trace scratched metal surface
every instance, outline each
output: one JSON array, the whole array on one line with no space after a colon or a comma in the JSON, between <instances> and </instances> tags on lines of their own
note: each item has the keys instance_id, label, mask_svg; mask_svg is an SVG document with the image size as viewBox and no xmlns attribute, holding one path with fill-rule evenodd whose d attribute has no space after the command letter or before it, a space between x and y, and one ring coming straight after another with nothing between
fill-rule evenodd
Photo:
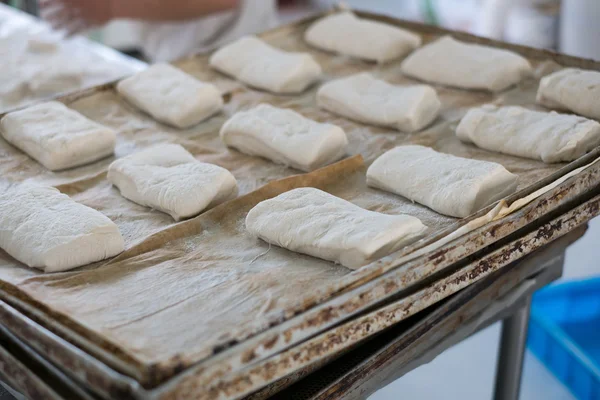
<instances>
[{"instance_id":1,"label":"scratched metal surface","mask_svg":"<svg viewBox=\"0 0 600 400\"><path fill-rule=\"evenodd\" d=\"M358 157L329 167L326 171L275 182L238 200L239 214L259 200L290 188L308 184L322 187L365 206L385 211L408 207L439 229L422 241L378 262L353 273L327 263L274 251L290 267L301 259L314 275L307 277L285 268L276 270L290 283L271 293L259 292L272 277L257 266L254 282L259 285L249 292L262 297L254 306L258 313L226 303L229 315L220 309L203 310L200 302L186 308L175 325L167 318L129 332L126 338L113 335L93 323L94 313L100 311L108 318L118 318L122 308L131 306L125 301L115 302L111 295L128 290L137 307L145 307L149 300L137 301L136 297L147 293L151 297L164 281L162 274L142 276L148 269L139 267L147 260L161 259L175 269L174 253L156 254L155 250L163 247L164 234L175 233L168 245L187 247L186 236L213 232L230 209L217 209L175 227L162 220L154 220L150 230L154 234L143 240L135 240L136 224L150 213L137 207L134 214L114 215L130 227L127 252L111 262L113 275L106 275L96 266L46 279L25 268L10 271L12 281L3 280L0 284L2 298L50 330L24 324L16 314L11 316L11 329L20 331L49 358L74 367L70 372L105 396L115 391L130 392L145 396L175 396L186 392L214 396L250 391L303 367L294 362L271 369L266 369L247 386L236 386L240 373L269 360L343 321L352 318L379 303L410 289L423 280L468 257L581 195L600 181L597 165L574 177L517 213L480 229L430 254L400 266L396 260L413 250L447 234L469 220L455 221L392 197L364 188L364 166ZM109 123L126 125L125 140L116 152L127 153L141 140L181 140L198 158L231 165L241 179L243 192L250 192L269 180L292 175L294 171L238 156L213 152L215 130L224 117L220 116L179 139L168 128L159 132L148 118L120 103L114 96L111 84L61 99L93 118L108 118ZM548 166L491 153L460 144L451 133L451 128L466 106L492 100L521 103L533 97L535 82L527 82L495 100L485 94L440 88L443 99L458 107L445 109L442 121L419 136L407 136L409 140L426 141L444 151L501 162L520 176L522 190L513 200L598 157L596 151L571 164ZM309 116L338 123L346 129L355 145L353 152L361 153L368 162L381 152L403 140L403 136L332 117L320 111L301 108L310 103L308 95L276 99L271 95L246 89L207 68L205 55L180 61L180 67L204 79L215 79L226 94L228 113L258 101L268 101L306 111ZM103 175L109 159L85 168L75 175L42 174L34 165L10 156L0 159L0 167L18 170L26 177L54 184L84 202L93 202L94 193L109 193ZM523 52L542 68L555 68L548 61L600 70L598 63L456 34L462 39L479 41ZM266 33L266 39L280 46L305 46L298 39L306 21ZM350 66L342 74L377 67L312 50L326 66ZM211 341L202 341L197 335L178 342L178 334L203 325L212 328L213 321L223 331ZM322 346L301 360L305 367L344 349ZM445 31L416 24L377 17L424 33L428 39ZM398 80L392 64L375 71L393 81ZM80 307L88 296L104 305L100 310ZM276 294L286 295L294 285L294 296L287 302L271 303ZM257 244L248 251L248 262L266 249ZM120 212L131 206L117 196L111 197ZM361 148L361 141L370 141L369 131L375 131L375 147ZM94 283L93 277L102 277L92 289L76 291L84 284ZM138 281L141 277L146 286L130 289L128 282ZM149 391L139 386L155 387L173 375L177 376L155 390ZM174 291L189 281L182 279L170 283ZM239 330L240 317L252 323ZM235 220L228 219L230 232L236 232ZM373 326L380 330L391 324L391 320ZM206 321L206 310L219 318ZM429 295L429 303L439 300L439 294ZM30 290L25 290L15 282L25 282ZM355 333L364 339L370 333L365 331ZM240 171L260 173L241 177ZM158 328L162 335L154 336L151 328ZM452 286L443 295L449 295L458 286ZM336 71L325 68L330 77ZM88 353L77 351L69 342ZM472 282L468 275L462 284ZM526 90L523 96L517 95L519 90ZM201 146L195 142L209 140Z\"/></svg>"}]
</instances>

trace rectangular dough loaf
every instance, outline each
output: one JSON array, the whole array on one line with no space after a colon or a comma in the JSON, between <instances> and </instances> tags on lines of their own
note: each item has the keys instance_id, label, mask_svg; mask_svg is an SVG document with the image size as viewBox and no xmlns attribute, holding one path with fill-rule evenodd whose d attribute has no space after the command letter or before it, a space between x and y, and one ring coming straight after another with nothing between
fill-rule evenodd
<instances>
[{"instance_id":1,"label":"rectangular dough loaf","mask_svg":"<svg viewBox=\"0 0 600 400\"><path fill-rule=\"evenodd\" d=\"M464 158L437 152L430 148L416 145L400 146L388 151L374 161L367 171L367 185L397 194L424 205L439 213L454 217L464 218L509 195L516 191L518 177L505 169L501 164Z\"/></svg>"},{"instance_id":2,"label":"rectangular dough loaf","mask_svg":"<svg viewBox=\"0 0 600 400\"><path fill-rule=\"evenodd\" d=\"M118 83L117 90L127 100L159 121L178 128L187 128L197 124L218 112L223 108L223 102L220 91L212 84L202 82L179 69L168 64L155 64L143 71Z\"/></svg>"},{"instance_id":3,"label":"rectangular dough loaf","mask_svg":"<svg viewBox=\"0 0 600 400\"><path fill-rule=\"evenodd\" d=\"M74 201L54 188L29 184L28 183L12 187L0 194L0 247L16 259L25 264L49 272L64 271L115 256L124 250L124 242L118 228L108 217L97 211Z\"/></svg>"},{"instance_id":4,"label":"rectangular dough loaf","mask_svg":"<svg viewBox=\"0 0 600 400\"><path fill-rule=\"evenodd\" d=\"M348 142L344 130L334 125L313 121L291 110L277 108L266 104L262 104L250 110L238 112L222 126L220 133L221 138L226 145L237 149L247 154L261 156L280 164L289 165L303 171L310 171L324 166L340 159L345 153Z\"/></svg>"},{"instance_id":5,"label":"rectangular dough loaf","mask_svg":"<svg viewBox=\"0 0 600 400\"><path fill-rule=\"evenodd\" d=\"M116 186L124 197L138 204L162 211L170 215L177 221L197 215L204 210L217 205L236 196L237 192L237 181L229 171L216 165L199 162L186 150L182 146L174 144L166 144L152 147L115 161L110 165L108 173L108 180Z\"/></svg>"},{"instance_id":6,"label":"rectangular dough loaf","mask_svg":"<svg viewBox=\"0 0 600 400\"><path fill-rule=\"evenodd\" d=\"M432 87L426 85L396 86L375 78L368 73L362 73L325 83L317 92L317 102L320 107L339 115L364 123L393 128L401 131L410 132L421 130L434 120L438 115L441 105L436 92Z\"/></svg>"},{"instance_id":7,"label":"rectangular dough loaf","mask_svg":"<svg viewBox=\"0 0 600 400\"><path fill-rule=\"evenodd\" d=\"M532 73L532 68L527 59L513 52L481 45L461 42L449 36L445 36L420 48L407 57L401 64L401 71L406 75L425 81L459 88L487 90L495 92L503 90L518 83L525 77Z\"/></svg>"},{"instance_id":8,"label":"rectangular dough loaf","mask_svg":"<svg viewBox=\"0 0 600 400\"><path fill-rule=\"evenodd\" d=\"M0 130L4 138L9 142L29 155L47 168L54 171L70 168L90 163L110 155L115 151L116 135L114 131L90 120L59 102L46 102L21 110L9 113L0 120Z\"/></svg>"},{"instance_id":9,"label":"rectangular dough loaf","mask_svg":"<svg viewBox=\"0 0 600 400\"><path fill-rule=\"evenodd\" d=\"M596 71L584 70L572 68L567 68L544 77L540 82L537 94L537 102L547 107L562 110L567 110L580 115L600 120L600 72Z\"/></svg>"},{"instance_id":10,"label":"rectangular dough loaf","mask_svg":"<svg viewBox=\"0 0 600 400\"><path fill-rule=\"evenodd\" d=\"M246 36L216 51L210 58L209 62L212 67L253 87L276 93L299 93L318 80L322 72L320 65L307 53L299 53L287 52L273 47L253 36Z\"/></svg>"},{"instance_id":11,"label":"rectangular dough loaf","mask_svg":"<svg viewBox=\"0 0 600 400\"><path fill-rule=\"evenodd\" d=\"M421 37L411 32L377 21L360 18L350 12L342 12L333 15L327 16L313 23L307 30L304 37L309 44L321 49L381 63L400 58L421 45Z\"/></svg>"},{"instance_id":12,"label":"rectangular dough loaf","mask_svg":"<svg viewBox=\"0 0 600 400\"><path fill-rule=\"evenodd\" d=\"M393 252L415 241L423 235L427 228L419 219L406 215L388 215L363 209L347 201L317 189L308 187L291 190L271 199L263 201L250 210L246 219L246 228L252 234L270 243L287 249L338 263L352 269L356 269Z\"/></svg>"},{"instance_id":13,"label":"rectangular dough loaf","mask_svg":"<svg viewBox=\"0 0 600 400\"><path fill-rule=\"evenodd\" d=\"M462 119L456 130L457 136L463 141L473 143L477 146L489 150L516 156L541 160L547 163L573 161L600 144L600 124L595 121L573 115L533 111L517 106L497 107L493 105L485 106L471 109Z\"/></svg>"}]
</instances>

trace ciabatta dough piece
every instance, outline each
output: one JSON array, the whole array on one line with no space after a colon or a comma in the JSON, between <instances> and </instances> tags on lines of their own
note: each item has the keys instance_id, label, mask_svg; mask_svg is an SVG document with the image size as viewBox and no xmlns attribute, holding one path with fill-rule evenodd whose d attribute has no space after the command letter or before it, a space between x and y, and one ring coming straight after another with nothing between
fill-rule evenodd
<instances>
[{"instance_id":1,"label":"ciabatta dough piece","mask_svg":"<svg viewBox=\"0 0 600 400\"><path fill-rule=\"evenodd\" d=\"M493 91L501 91L519 82L526 76L531 74L532 70L530 63L523 57L513 52L481 45L464 43L456 40L449 36L445 36L415 51L404 60L401 65L401 71L406 75L425 81L466 89L479 89Z\"/></svg>"},{"instance_id":2,"label":"ciabatta dough piece","mask_svg":"<svg viewBox=\"0 0 600 400\"><path fill-rule=\"evenodd\" d=\"M521 157L541 160L548 163L571 161L576 159L600 144L600 124L595 121L573 115L533 111L517 106L498 107L491 105L471 109L462 119L456 130L457 136L463 141L473 143L477 146L489 150Z\"/></svg>"},{"instance_id":3,"label":"ciabatta dough piece","mask_svg":"<svg viewBox=\"0 0 600 400\"><path fill-rule=\"evenodd\" d=\"M113 154L117 135L110 129L92 121L75 111L58 102L47 102L7 114L0 122L0 130L4 138L9 142L29 155L50 170L60 170L87 164Z\"/></svg>"},{"instance_id":4,"label":"ciabatta dough piece","mask_svg":"<svg viewBox=\"0 0 600 400\"><path fill-rule=\"evenodd\" d=\"M263 201L250 210L246 219L246 228L251 234L271 243L289 250L340 263L348 268L355 269L367 264L372 261L385 256L420 238L427 228L417 218L406 215L388 215L366 210L335 196L314 188L299 188L284 193L274 198Z\"/></svg>"},{"instance_id":5,"label":"ciabatta dough piece","mask_svg":"<svg viewBox=\"0 0 600 400\"><path fill-rule=\"evenodd\" d=\"M210 58L209 62L212 67L253 87L276 93L297 93L304 90L318 79L322 72L320 65L307 53L299 53L287 52L273 47L253 36L246 36L216 51Z\"/></svg>"},{"instance_id":6,"label":"ciabatta dough piece","mask_svg":"<svg viewBox=\"0 0 600 400\"><path fill-rule=\"evenodd\" d=\"M217 205L237 195L237 182L229 171L216 165L199 162L186 150L182 146L174 144L158 145L117 160L110 165L108 173L108 180L116 186L124 197L138 204L162 211L170 215L177 221L197 215L204 210Z\"/></svg>"},{"instance_id":7,"label":"ciabatta dough piece","mask_svg":"<svg viewBox=\"0 0 600 400\"><path fill-rule=\"evenodd\" d=\"M310 44L321 49L381 63L402 57L421 45L421 37L411 32L377 21L359 18L350 12L343 12L319 19L306 30L304 38Z\"/></svg>"},{"instance_id":8,"label":"ciabatta dough piece","mask_svg":"<svg viewBox=\"0 0 600 400\"><path fill-rule=\"evenodd\" d=\"M97 211L74 201L54 188L25 183L8 189L0 193L0 247L13 257L26 265L48 272L64 271L115 256L124 250L124 242L118 228L109 218Z\"/></svg>"},{"instance_id":9,"label":"ciabatta dough piece","mask_svg":"<svg viewBox=\"0 0 600 400\"><path fill-rule=\"evenodd\" d=\"M218 112L223 108L223 102L220 91L212 84L204 83L179 69L168 64L155 64L133 76L118 82L117 91L132 104L149 114L157 120L178 128L187 128L197 124Z\"/></svg>"},{"instance_id":10,"label":"ciabatta dough piece","mask_svg":"<svg viewBox=\"0 0 600 400\"><path fill-rule=\"evenodd\" d=\"M317 92L317 102L319 106L336 114L364 123L394 128L401 131L412 132L422 129L434 120L438 115L441 104L434 89L426 85L400 86L392 85L384 81L376 79L368 73L361 73L324 84Z\"/></svg>"},{"instance_id":11,"label":"ciabatta dough piece","mask_svg":"<svg viewBox=\"0 0 600 400\"><path fill-rule=\"evenodd\" d=\"M577 114L591 118L600 119L600 72L595 71L567 68L544 77L540 82L537 94L537 102L547 107L570 111Z\"/></svg>"},{"instance_id":12,"label":"ciabatta dough piece","mask_svg":"<svg viewBox=\"0 0 600 400\"><path fill-rule=\"evenodd\" d=\"M397 194L424 205L439 213L454 217L464 218L504 197L514 193L517 187L517 176L506 170L501 164L464 158L437 152L430 148L416 145L400 146L388 151L374 161L367 171L367 185Z\"/></svg>"},{"instance_id":13,"label":"ciabatta dough piece","mask_svg":"<svg viewBox=\"0 0 600 400\"><path fill-rule=\"evenodd\" d=\"M291 110L277 108L266 104L261 104L255 108L237 113L222 126L220 133L221 138L226 145L237 149L247 154L260 156L281 164L288 165L303 171L311 171L336 161L342 157L345 153L348 142L344 131L335 125L315 122Z\"/></svg>"}]
</instances>

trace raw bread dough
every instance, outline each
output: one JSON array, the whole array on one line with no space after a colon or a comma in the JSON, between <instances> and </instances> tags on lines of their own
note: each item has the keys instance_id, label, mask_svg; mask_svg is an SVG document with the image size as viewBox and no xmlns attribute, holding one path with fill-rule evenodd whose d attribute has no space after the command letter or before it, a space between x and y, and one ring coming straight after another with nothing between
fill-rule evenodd
<instances>
[{"instance_id":1,"label":"raw bread dough","mask_svg":"<svg viewBox=\"0 0 600 400\"><path fill-rule=\"evenodd\" d=\"M102 213L74 201L54 188L24 183L0 192L0 247L16 259L25 264L49 272L64 271L115 256L124 250L124 242L117 226Z\"/></svg>"},{"instance_id":2,"label":"raw bread dough","mask_svg":"<svg viewBox=\"0 0 600 400\"><path fill-rule=\"evenodd\" d=\"M479 147L489 150L526 158L539 159L547 163L573 161L600 144L600 124L595 121L573 115L533 111L517 106L496 107L490 104L469 110L456 129L457 136L463 141L473 143Z\"/></svg>"},{"instance_id":3,"label":"raw bread dough","mask_svg":"<svg viewBox=\"0 0 600 400\"><path fill-rule=\"evenodd\" d=\"M532 73L532 69L527 59L513 52L481 45L465 43L456 40L449 36L445 36L415 51L404 60L401 65L401 71L406 75L425 81L466 89L481 89L493 91L501 91L519 82L525 77Z\"/></svg>"},{"instance_id":4,"label":"raw bread dough","mask_svg":"<svg viewBox=\"0 0 600 400\"><path fill-rule=\"evenodd\" d=\"M222 109L223 105L221 94L214 85L202 82L175 67L168 64L155 64L133 76L118 82L117 91L130 102L156 119L167 124L180 128L187 128L197 124L218 112Z\"/></svg>"},{"instance_id":5,"label":"raw bread dough","mask_svg":"<svg viewBox=\"0 0 600 400\"><path fill-rule=\"evenodd\" d=\"M403 56L421 45L421 37L411 32L377 21L359 18L350 12L342 12L321 19L312 24L307 30L304 37L307 42L315 47L334 52L377 62L386 62Z\"/></svg>"},{"instance_id":6,"label":"raw bread dough","mask_svg":"<svg viewBox=\"0 0 600 400\"><path fill-rule=\"evenodd\" d=\"M6 140L23 151L49 169L55 171L87 164L105 157L113 153L117 136L114 131L90 120L59 102L46 102L22 110L9 113L0 120L0 131Z\"/></svg>"},{"instance_id":7,"label":"raw bread dough","mask_svg":"<svg viewBox=\"0 0 600 400\"><path fill-rule=\"evenodd\" d=\"M222 126L220 133L221 138L226 145L237 149L247 154L261 156L281 164L288 165L303 171L310 171L324 166L340 159L345 153L348 142L344 131L335 125L317 122L306 118L291 110L277 108L266 104L262 104L250 110L237 113Z\"/></svg>"},{"instance_id":8,"label":"raw bread dough","mask_svg":"<svg viewBox=\"0 0 600 400\"><path fill-rule=\"evenodd\" d=\"M455 217L464 218L504 197L516 192L518 177L505 169L502 165L491 162L469 159L437 152L430 148L416 145L400 146L388 151L374 161L367 171L367 185L398 194L428 207L439 213Z\"/></svg>"},{"instance_id":9,"label":"raw bread dough","mask_svg":"<svg viewBox=\"0 0 600 400\"><path fill-rule=\"evenodd\" d=\"M204 210L237 196L237 181L229 171L216 165L199 162L180 145L172 144L164 144L152 147L115 161L110 165L108 173L108 180L116 186L124 197L138 204L162 211L170 215L177 221L197 215Z\"/></svg>"},{"instance_id":10,"label":"raw bread dough","mask_svg":"<svg viewBox=\"0 0 600 400\"><path fill-rule=\"evenodd\" d=\"M600 72L580 69L568 68L549 75L544 77L540 82L537 95L537 102L547 107L570 111L591 118L600 120Z\"/></svg>"},{"instance_id":11,"label":"raw bread dough","mask_svg":"<svg viewBox=\"0 0 600 400\"><path fill-rule=\"evenodd\" d=\"M246 36L216 51L210 58L209 62L212 67L241 81L251 86L276 93L297 93L304 90L318 79L322 72L320 65L307 53L297 53L287 52L273 47L253 36Z\"/></svg>"},{"instance_id":12,"label":"raw bread dough","mask_svg":"<svg viewBox=\"0 0 600 400\"><path fill-rule=\"evenodd\" d=\"M355 269L387 255L415 241L422 236L427 228L419 219L406 215L388 215L363 209L347 201L317 189L308 187L291 190L271 199L263 201L250 210L246 219L246 228L251 234L271 243L285 248L289 250L340 263L348 268Z\"/></svg>"},{"instance_id":13,"label":"raw bread dough","mask_svg":"<svg viewBox=\"0 0 600 400\"><path fill-rule=\"evenodd\" d=\"M317 102L319 106L332 112L360 122L394 128L402 131L411 132L420 130L433 121L438 115L441 104L434 89L428 85L396 86L374 78L367 72L340 79L324 84L317 92Z\"/></svg>"}]
</instances>

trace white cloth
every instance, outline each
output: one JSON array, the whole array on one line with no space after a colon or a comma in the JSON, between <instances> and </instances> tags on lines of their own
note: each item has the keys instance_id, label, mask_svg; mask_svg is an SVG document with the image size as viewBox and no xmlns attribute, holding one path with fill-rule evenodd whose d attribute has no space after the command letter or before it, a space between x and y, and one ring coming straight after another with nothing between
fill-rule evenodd
<instances>
[{"instance_id":1,"label":"white cloth","mask_svg":"<svg viewBox=\"0 0 600 400\"><path fill-rule=\"evenodd\" d=\"M192 54L207 51L248 34L266 30L275 26L277 22L277 6L275 0L240 0L240 7L236 10L219 13L185 22L171 22L167 23L145 22L141 24L141 44L144 55L152 62L171 61Z\"/></svg>"}]
</instances>

